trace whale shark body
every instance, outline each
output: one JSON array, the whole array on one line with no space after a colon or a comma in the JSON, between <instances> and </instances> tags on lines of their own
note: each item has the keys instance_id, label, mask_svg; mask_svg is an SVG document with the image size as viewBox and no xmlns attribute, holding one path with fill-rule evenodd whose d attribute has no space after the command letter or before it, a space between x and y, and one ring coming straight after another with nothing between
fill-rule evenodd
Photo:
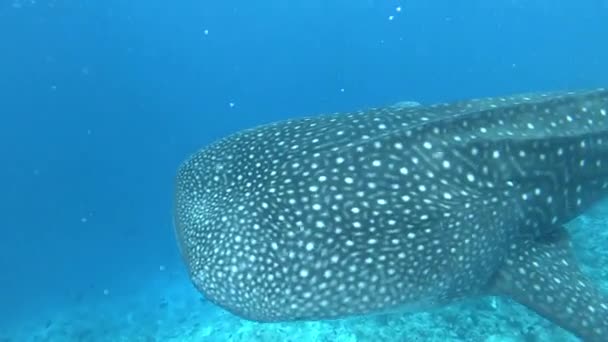
<instances>
[{"instance_id":1,"label":"whale shark body","mask_svg":"<svg viewBox=\"0 0 608 342\"><path fill-rule=\"evenodd\" d=\"M510 297L587 341L608 341L608 298L581 273L573 256L569 237L562 225L579 215L608 193L608 90L597 89L573 92L538 93L471 100L425 106L376 108L362 111L289 120L242 131L214 143L190 157L178 170L175 195L175 224L179 245L195 286L214 303L243 318L261 322L329 319L396 310L424 310L473 296L496 295Z\"/></svg>"}]
</instances>

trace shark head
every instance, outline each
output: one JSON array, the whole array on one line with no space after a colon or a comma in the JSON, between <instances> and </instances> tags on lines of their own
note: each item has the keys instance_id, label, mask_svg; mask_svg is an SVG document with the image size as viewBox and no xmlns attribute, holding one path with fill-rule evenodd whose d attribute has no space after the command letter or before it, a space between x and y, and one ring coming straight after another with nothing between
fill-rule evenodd
<instances>
[{"instance_id":1,"label":"shark head","mask_svg":"<svg viewBox=\"0 0 608 342\"><path fill-rule=\"evenodd\" d=\"M439 306L473 296L496 294L510 297L588 341L608 341L608 300L580 271L572 255L569 239L562 225L584 211L608 192L608 91L601 89L588 91L517 95L426 106L398 106L284 121L243 131L211 144L186 160L178 171L175 196L175 225L180 246L194 285L211 301L241 317L257 321L321 320L402 309L419 310Z\"/></svg>"}]
</instances>

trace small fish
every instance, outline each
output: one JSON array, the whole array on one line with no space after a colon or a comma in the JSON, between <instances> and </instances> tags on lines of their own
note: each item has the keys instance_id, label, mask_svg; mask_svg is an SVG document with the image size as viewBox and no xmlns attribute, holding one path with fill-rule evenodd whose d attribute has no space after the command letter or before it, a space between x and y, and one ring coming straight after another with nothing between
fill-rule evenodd
<instances>
[{"instance_id":1,"label":"small fish","mask_svg":"<svg viewBox=\"0 0 608 342\"><path fill-rule=\"evenodd\" d=\"M377 108L363 111L290 120L242 131L216 142L190 157L178 170L175 195L175 224L179 244L194 285L211 301L242 318L258 321L320 320L407 309L424 310L474 296L497 295L512 298L586 341L608 341L608 298L579 271L564 224L579 215L608 193L608 90L598 89L573 92L539 93L480 99L426 106Z\"/></svg>"},{"instance_id":2,"label":"small fish","mask_svg":"<svg viewBox=\"0 0 608 342\"><path fill-rule=\"evenodd\" d=\"M405 100L407 101L400 101L390 106L396 109L421 106L421 103L415 101L411 101Z\"/></svg>"}]
</instances>

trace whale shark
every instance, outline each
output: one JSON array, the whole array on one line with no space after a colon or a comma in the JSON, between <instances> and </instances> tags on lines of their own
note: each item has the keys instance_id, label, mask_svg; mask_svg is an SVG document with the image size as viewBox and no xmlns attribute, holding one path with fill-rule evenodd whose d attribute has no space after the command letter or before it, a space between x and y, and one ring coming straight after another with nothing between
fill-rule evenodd
<instances>
[{"instance_id":1,"label":"whale shark","mask_svg":"<svg viewBox=\"0 0 608 342\"><path fill-rule=\"evenodd\" d=\"M178 168L175 184L174 221L178 244L193 284L209 301L244 319L263 322L333 319L378 313L427 310L477 296L507 296L586 341L608 341L608 296L580 270L565 224L580 215L608 194L608 89L588 90L530 93L416 106L393 106L291 119L240 131L208 145L185 160Z\"/></svg>"}]
</instances>

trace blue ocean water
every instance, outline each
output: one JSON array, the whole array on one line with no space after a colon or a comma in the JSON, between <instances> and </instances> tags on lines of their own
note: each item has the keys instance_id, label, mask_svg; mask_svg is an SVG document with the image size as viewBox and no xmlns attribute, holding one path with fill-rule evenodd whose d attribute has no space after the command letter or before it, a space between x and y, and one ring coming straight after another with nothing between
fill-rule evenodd
<instances>
[{"instance_id":1,"label":"blue ocean water","mask_svg":"<svg viewBox=\"0 0 608 342\"><path fill-rule=\"evenodd\" d=\"M346 322L275 326L263 326L239 320L206 303L190 284L176 245L172 226L173 184L176 167L191 153L218 138L244 128L280 119L327 112L344 111L411 100L427 103L539 90L572 89L605 86L608 78L608 2L604 0L463 1L323 0L144 1L0 0L0 213L0 270L0 341L269 341L289 338L293 341L374 341L393 336L395 341L434 340L475 341L524 340L525 323L542 325L525 338L568 338L565 333L521 309L489 303L487 316L475 317L465 308L435 316L428 314ZM579 219L581 245L588 231L595 231L594 242L608 241L601 215ZM607 250L591 244L590 267L605 265ZM408 327L406 335L394 335Z\"/></svg>"}]
</instances>

